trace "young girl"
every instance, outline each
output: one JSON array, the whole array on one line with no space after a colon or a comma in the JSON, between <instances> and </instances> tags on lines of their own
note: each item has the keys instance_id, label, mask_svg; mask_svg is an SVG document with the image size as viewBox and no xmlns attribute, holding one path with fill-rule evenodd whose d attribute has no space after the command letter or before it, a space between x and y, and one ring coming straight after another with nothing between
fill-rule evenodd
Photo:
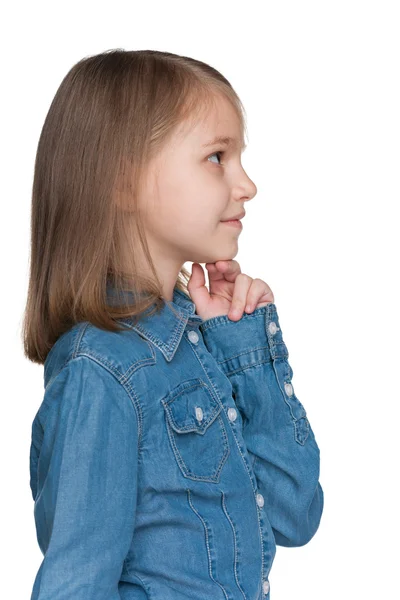
<instances>
[{"instance_id":1,"label":"young girl","mask_svg":"<svg viewBox=\"0 0 400 600\"><path fill-rule=\"evenodd\" d=\"M277 545L290 547L306 545L318 530L323 508L323 492L319 482L320 452L304 408L294 393L288 355L271 289L264 281L242 274L235 257L246 202L258 191L241 166L245 127L244 107L228 81L216 69L192 58L159 51L126 51L118 49L82 59L66 75L53 99L39 140L33 186L30 280L24 324L25 354L30 360L44 365L44 397L32 423L30 478L38 543L44 556L34 582L31 600L270 600L269 576ZM209 289L200 263L207 264ZM192 274L182 266L192 260Z\"/></svg>"}]
</instances>

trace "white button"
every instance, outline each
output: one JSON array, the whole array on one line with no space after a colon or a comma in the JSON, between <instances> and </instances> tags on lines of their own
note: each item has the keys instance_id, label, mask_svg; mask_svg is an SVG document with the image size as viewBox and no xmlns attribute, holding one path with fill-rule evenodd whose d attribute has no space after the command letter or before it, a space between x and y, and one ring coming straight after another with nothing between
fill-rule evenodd
<instances>
[{"instance_id":1,"label":"white button","mask_svg":"<svg viewBox=\"0 0 400 600\"><path fill-rule=\"evenodd\" d=\"M264 594L268 594L270 587L270 585L268 581L264 581L263 584L263 592Z\"/></svg>"},{"instance_id":2,"label":"white button","mask_svg":"<svg viewBox=\"0 0 400 600\"><path fill-rule=\"evenodd\" d=\"M268 327L269 331L273 336L279 329L274 321L270 322Z\"/></svg>"},{"instance_id":3,"label":"white button","mask_svg":"<svg viewBox=\"0 0 400 600\"><path fill-rule=\"evenodd\" d=\"M203 412L201 407L196 407L195 410L196 414L196 418L199 422L200 421L203 419Z\"/></svg>"},{"instance_id":4,"label":"white button","mask_svg":"<svg viewBox=\"0 0 400 600\"><path fill-rule=\"evenodd\" d=\"M237 417L237 412L235 408L229 408L228 411L228 417L230 421L235 421Z\"/></svg>"},{"instance_id":5,"label":"white button","mask_svg":"<svg viewBox=\"0 0 400 600\"><path fill-rule=\"evenodd\" d=\"M284 386L286 394L289 396L293 395L293 386L289 383L285 383Z\"/></svg>"},{"instance_id":6,"label":"white button","mask_svg":"<svg viewBox=\"0 0 400 600\"><path fill-rule=\"evenodd\" d=\"M263 507L264 503L264 498L262 494L258 493L256 496L256 501L259 507Z\"/></svg>"},{"instance_id":7,"label":"white button","mask_svg":"<svg viewBox=\"0 0 400 600\"><path fill-rule=\"evenodd\" d=\"M197 344L199 339L199 335L194 331L189 331L188 336L190 340L192 343Z\"/></svg>"}]
</instances>

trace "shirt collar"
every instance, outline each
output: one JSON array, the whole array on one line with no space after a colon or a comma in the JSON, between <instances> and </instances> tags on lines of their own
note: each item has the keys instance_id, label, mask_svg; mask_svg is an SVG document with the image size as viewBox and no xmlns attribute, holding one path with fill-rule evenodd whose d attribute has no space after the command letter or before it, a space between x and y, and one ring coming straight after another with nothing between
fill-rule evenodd
<instances>
[{"instance_id":1,"label":"shirt collar","mask_svg":"<svg viewBox=\"0 0 400 600\"><path fill-rule=\"evenodd\" d=\"M168 362L172 360L181 340L186 327L188 323L194 327L199 325L204 321L201 317L195 314L195 305L191 299L184 293L175 287L173 293L173 298L171 303L178 316L174 314L169 305L165 300L161 310L150 316L146 314L149 309L144 312L136 322L131 317L119 318L118 321L122 322L152 343L161 351Z\"/></svg>"}]
</instances>

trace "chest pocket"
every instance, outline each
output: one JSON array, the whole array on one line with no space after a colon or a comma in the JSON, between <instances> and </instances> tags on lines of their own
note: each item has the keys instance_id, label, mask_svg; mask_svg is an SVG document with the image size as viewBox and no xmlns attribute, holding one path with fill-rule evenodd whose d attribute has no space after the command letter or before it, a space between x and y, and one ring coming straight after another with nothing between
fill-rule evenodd
<instances>
[{"instance_id":1,"label":"chest pocket","mask_svg":"<svg viewBox=\"0 0 400 600\"><path fill-rule=\"evenodd\" d=\"M215 400L206 384L200 378L192 378L180 384L166 396L161 399L165 412L165 421L174 456L183 475L188 478L211 482L219 482L221 470L230 452L226 430L221 414L222 406Z\"/></svg>"}]
</instances>

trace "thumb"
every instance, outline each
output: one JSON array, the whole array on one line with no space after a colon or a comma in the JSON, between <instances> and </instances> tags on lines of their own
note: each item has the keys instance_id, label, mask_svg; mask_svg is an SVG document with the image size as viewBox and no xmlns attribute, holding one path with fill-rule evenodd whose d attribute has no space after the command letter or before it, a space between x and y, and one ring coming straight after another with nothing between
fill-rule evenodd
<instances>
[{"instance_id":1,"label":"thumb","mask_svg":"<svg viewBox=\"0 0 400 600\"><path fill-rule=\"evenodd\" d=\"M210 295L208 290L205 284L205 277L203 269L199 263L193 262L191 276L188 282L187 287L191 297L197 308L206 306L210 300Z\"/></svg>"}]
</instances>

